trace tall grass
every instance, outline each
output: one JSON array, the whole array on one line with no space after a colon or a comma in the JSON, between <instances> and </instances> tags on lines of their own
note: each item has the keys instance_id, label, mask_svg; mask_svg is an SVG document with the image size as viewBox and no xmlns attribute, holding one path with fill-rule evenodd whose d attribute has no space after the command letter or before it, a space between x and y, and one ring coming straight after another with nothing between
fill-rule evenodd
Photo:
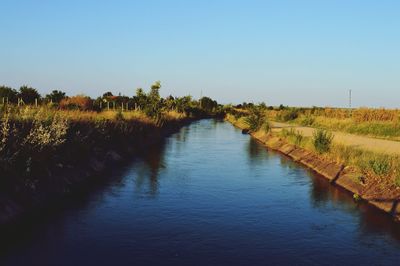
<instances>
[{"instance_id":1,"label":"tall grass","mask_svg":"<svg viewBox=\"0 0 400 266\"><path fill-rule=\"evenodd\" d=\"M363 135L385 139L398 140L400 141L400 110L364 108L354 109L328 108L291 108L293 109L269 111L269 119L280 121L287 122L304 126L310 126L318 128L323 128L329 130L346 132L352 134Z\"/></svg>"},{"instance_id":2,"label":"tall grass","mask_svg":"<svg viewBox=\"0 0 400 266\"><path fill-rule=\"evenodd\" d=\"M347 166L353 167L362 173L365 182L370 183L376 182L377 179L382 186L388 189L395 189L396 187L400 187L400 156L394 155L388 155L364 150L339 144L327 144L332 137L328 132L321 130L319 134L311 138L301 136L301 133L297 132L293 129L284 129L280 132L280 136L287 140L288 142L311 151L313 150L323 152L323 156L330 158ZM318 148L321 144L322 149Z\"/></svg>"},{"instance_id":3,"label":"tall grass","mask_svg":"<svg viewBox=\"0 0 400 266\"><path fill-rule=\"evenodd\" d=\"M295 129L291 128L290 130L284 129L283 129L280 131L280 135L291 143L295 145L300 147L304 147L305 141L306 139L300 131L296 131Z\"/></svg>"},{"instance_id":4,"label":"tall grass","mask_svg":"<svg viewBox=\"0 0 400 266\"><path fill-rule=\"evenodd\" d=\"M91 157L91 153L100 150L107 151L107 149L125 150L143 137L143 132L159 127L166 122L178 121L186 118L186 114L182 114L175 111L170 111L163 114L162 124L140 111L107 111L101 112L70 110L60 110L45 106L37 108L28 106L17 108L8 107L0 110L0 182L5 180L6 176L16 176L47 175L47 170L57 164L64 164L69 161L79 162L78 158L86 159Z\"/></svg>"},{"instance_id":5,"label":"tall grass","mask_svg":"<svg viewBox=\"0 0 400 266\"><path fill-rule=\"evenodd\" d=\"M334 137L333 134L325 130L321 129L317 129L313 134L312 142L316 151L321 154L328 152L330 150L332 143Z\"/></svg>"}]
</instances>

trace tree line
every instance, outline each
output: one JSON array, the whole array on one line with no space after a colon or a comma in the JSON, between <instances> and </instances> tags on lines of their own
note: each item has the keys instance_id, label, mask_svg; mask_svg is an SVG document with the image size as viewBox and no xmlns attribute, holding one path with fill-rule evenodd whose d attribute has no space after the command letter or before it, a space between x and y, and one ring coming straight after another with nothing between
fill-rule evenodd
<instances>
[{"instance_id":1,"label":"tree line","mask_svg":"<svg viewBox=\"0 0 400 266\"><path fill-rule=\"evenodd\" d=\"M0 100L3 104L42 105L49 105L56 108L65 109L76 109L84 111L97 111L114 109L123 110L141 110L151 117L156 117L164 111L174 110L181 113L194 113L199 112L216 113L222 111L222 106L212 99L208 97L203 97L198 100L194 100L191 96L175 97L171 95L165 98L161 97L159 92L161 88L161 81L156 81L150 88L149 92L145 92L142 88L138 88L135 95L131 97L119 94L115 95L111 92L106 92L101 96L94 98L83 95L69 96L64 92L60 90L54 90L45 96L41 96L37 89L24 85L17 90L7 86L0 86Z\"/></svg>"}]
</instances>

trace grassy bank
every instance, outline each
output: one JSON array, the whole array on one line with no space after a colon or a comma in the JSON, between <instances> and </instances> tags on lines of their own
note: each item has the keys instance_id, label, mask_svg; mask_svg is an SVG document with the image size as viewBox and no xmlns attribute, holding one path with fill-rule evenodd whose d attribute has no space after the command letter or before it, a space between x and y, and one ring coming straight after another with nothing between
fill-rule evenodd
<instances>
[{"instance_id":1,"label":"grassy bank","mask_svg":"<svg viewBox=\"0 0 400 266\"><path fill-rule=\"evenodd\" d=\"M323 174L330 171L334 173L330 177L331 181L342 175L345 177L340 180L345 188L354 193L354 198L359 199L364 198L385 211L398 215L396 210L397 206L392 203L397 202L400 197L400 157L376 153L342 145L334 144L331 140L335 137L328 132L321 130L316 132L313 137L305 137L300 133L293 130L288 130L284 129L278 132L268 131L260 127L257 131L251 132L253 136L270 146L286 154ZM242 129L250 129L245 116L239 118L228 114L226 118L229 122ZM291 145L286 148L285 144ZM301 154L292 154L292 152Z\"/></svg>"},{"instance_id":2,"label":"grassy bank","mask_svg":"<svg viewBox=\"0 0 400 266\"><path fill-rule=\"evenodd\" d=\"M69 97L59 90L43 97L33 88L22 86L19 91L5 86L0 87L0 224L12 221L29 210L34 210L79 188L83 185L96 181L96 176L108 169L113 167L115 163L143 151L163 139L166 135L195 119L219 116L222 112L222 106L207 96L195 101L191 96L162 98L159 93L161 82L155 82L147 93L138 88L134 97L114 96L110 91L95 99L82 95Z\"/></svg>"},{"instance_id":3,"label":"grassy bank","mask_svg":"<svg viewBox=\"0 0 400 266\"><path fill-rule=\"evenodd\" d=\"M40 108L26 107L24 108L10 108L2 110L0 129L0 223L9 222L29 209L60 197L79 187L83 183L91 182L95 176L114 164L135 153L143 150L162 139L165 135L192 120L199 118L176 112L170 111L162 114L162 120L149 117L141 111L119 112L110 111L104 112L65 111L44 107Z\"/></svg>"},{"instance_id":4,"label":"grassy bank","mask_svg":"<svg viewBox=\"0 0 400 266\"><path fill-rule=\"evenodd\" d=\"M336 131L340 131L348 133L392 140L400 141L400 111L398 110L365 108L353 109L327 108L288 108L280 110L273 110L267 113L269 119L276 121L292 123L297 125L308 126Z\"/></svg>"}]
</instances>

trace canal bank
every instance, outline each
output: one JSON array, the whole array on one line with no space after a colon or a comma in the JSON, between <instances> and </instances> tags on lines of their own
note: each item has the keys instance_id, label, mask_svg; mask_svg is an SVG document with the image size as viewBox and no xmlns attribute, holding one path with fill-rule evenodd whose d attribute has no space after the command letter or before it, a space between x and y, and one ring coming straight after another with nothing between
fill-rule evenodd
<instances>
[{"instance_id":1,"label":"canal bank","mask_svg":"<svg viewBox=\"0 0 400 266\"><path fill-rule=\"evenodd\" d=\"M250 135L257 140L270 149L278 151L283 154L313 170L325 178L332 184L340 187L352 193L355 200L362 200L367 202L382 211L390 215L398 222L400 221L400 206L398 198L374 197L374 191L370 187L366 187L363 183L363 174L355 168L339 163L335 160L320 155L314 152L289 143L285 139L270 133L266 133L261 130L256 132L251 132ZM247 132L243 124L237 122L233 119L225 119L235 126Z\"/></svg>"},{"instance_id":2,"label":"canal bank","mask_svg":"<svg viewBox=\"0 0 400 266\"><path fill-rule=\"evenodd\" d=\"M42 210L55 209L70 197L74 197L74 193L84 193L94 184L101 182L104 177L104 173L116 167L120 167L137 155L161 142L167 137L186 125L201 118L185 118L167 120L163 125L138 121L110 121L101 125L82 121L70 122L70 135L80 135L81 141L66 145L65 149L60 150L58 154L53 154L52 157L57 159L53 161L43 160L37 168L41 172L31 176L19 176L12 173L1 173L1 177L16 181L6 183L0 191L0 230L6 230L10 227L18 227L21 220L31 216L37 216Z\"/></svg>"}]
</instances>

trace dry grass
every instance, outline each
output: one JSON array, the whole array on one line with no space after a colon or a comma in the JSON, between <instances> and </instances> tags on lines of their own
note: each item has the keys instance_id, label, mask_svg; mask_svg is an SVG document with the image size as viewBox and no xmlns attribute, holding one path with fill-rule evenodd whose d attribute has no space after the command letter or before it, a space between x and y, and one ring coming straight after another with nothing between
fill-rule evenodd
<instances>
[{"instance_id":1,"label":"dry grass","mask_svg":"<svg viewBox=\"0 0 400 266\"><path fill-rule=\"evenodd\" d=\"M141 143L141 140L159 130L166 122L171 125L178 125L179 121L187 117L183 114L174 111L164 113L163 123L150 118L140 111L109 111L99 112L72 110L60 110L48 107L33 108L29 107L0 109L0 173L7 173L6 177L17 176L25 177L36 176L47 176L52 173L49 169L58 169L57 165L68 163L72 165L79 164L81 160L92 158L93 154L106 153L111 150L126 151ZM2 176L0 182L15 182Z\"/></svg>"},{"instance_id":2,"label":"dry grass","mask_svg":"<svg viewBox=\"0 0 400 266\"><path fill-rule=\"evenodd\" d=\"M245 121L245 117L235 118L235 116L231 114L227 114L225 119L231 123L239 128L244 129L249 129L249 127L247 123Z\"/></svg>"},{"instance_id":3,"label":"dry grass","mask_svg":"<svg viewBox=\"0 0 400 266\"><path fill-rule=\"evenodd\" d=\"M10 114L10 119L15 121L28 120L33 120L38 119L46 121L51 120L56 116L57 116L69 121L89 121L108 120L112 121L117 119L117 114L121 113L124 120L135 120L147 123L154 123L154 121L143 112L138 110L120 112L120 111L113 110L98 112L91 111L69 110L60 110L49 107L41 107L37 108L30 106L20 108L14 108L7 110ZM170 112L165 115L172 118L177 119L181 119L186 115ZM5 109L1 112L4 113Z\"/></svg>"},{"instance_id":4,"label":"dry grass","mask_svg":"<svg viewBox=\"0 0 400 266\"><path fill-rule=\"evenodd\" d=\"M400 186L400 156L387 154L360 149L350 146L334 143L328 151L323 156L327 158L332 159L347 166L353 167L363 174L365 177L365 182L375 182L379 181L379 184L384 184L384 187L393 190ZM300 137L301 133L299 131L283 129L277 134L290 143L318 154L318 152L313 142L313 138L304 136Z\"/></svg>"},{"instance_id":5,"label":"dry grass","mask_svg":"<svg viewBox=\"0 0 400 266\"><path fill-rule=\"evenodd\" d=\"M364 108L355 109L325 108L305 108L301 109L292 109L291 112L297 112L297 117L293 119L285 120L285 122L306 126L309 126L337 131L348 132L346 133L368 136L378 138L400 141L400 110ZM288 110L284 110L280 111L276 110L274 111L270 111L268 115L270 119L277 121L282 120L282 117L287 117Z\"/></svg>"},{"instance_id":6,"label":"dry grass","mask_svg":"<svg viewBox=\"0 0 400 266\"><path fill-rule=\"evenodd\" d=\"M166 119L169 120L180 120L186 118L187 116L186 114L178 112L174 110L170 111L169 111L164 114Z\"/></svg>"}]
</instances>

